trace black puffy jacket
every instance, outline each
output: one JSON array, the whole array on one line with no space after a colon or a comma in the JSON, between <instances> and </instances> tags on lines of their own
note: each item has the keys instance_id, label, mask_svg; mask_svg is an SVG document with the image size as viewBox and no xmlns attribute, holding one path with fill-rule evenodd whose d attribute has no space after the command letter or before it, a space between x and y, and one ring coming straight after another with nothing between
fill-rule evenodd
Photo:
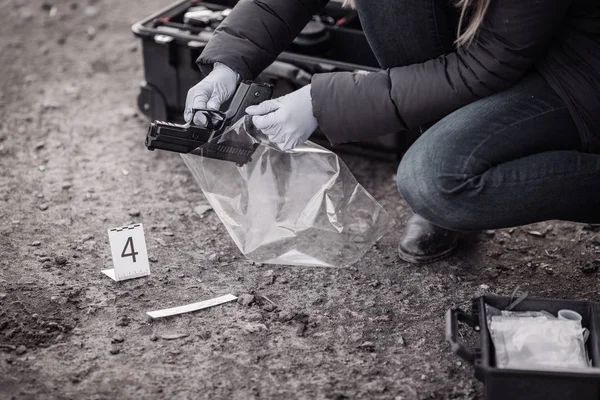
<instances>
[{"instance_id":1,"label":"black puffy jacket","mask_svg":"<svg viewBox=\"0 0 600 400\"><path fill-rule=\"evenodd\" d=\"M314 75L312 82L313 111L321 129L333 143L360 140L379 135L402 131L438 120L461 107L507 88L519 81L531 68L536 67L567 105L580 131L584 147L591 151L600 151L600 0L492 0L476 40L469 46L424 63L392 68L383 73L357 74L348 72ZM220 27L197 61L206 74L214 62L222 62L240 74L243 79L252 79L271 63L288 46L314 14L326 4L328 0L241 0Z\"/></svg>"}]
</instances>

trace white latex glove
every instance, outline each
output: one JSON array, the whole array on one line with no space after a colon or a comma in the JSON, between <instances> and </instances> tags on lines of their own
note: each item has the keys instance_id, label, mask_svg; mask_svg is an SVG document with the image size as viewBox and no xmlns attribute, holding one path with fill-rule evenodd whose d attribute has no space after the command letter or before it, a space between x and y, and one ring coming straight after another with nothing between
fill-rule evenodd
<instances>
[{"instance_id":1,"label":"white latex glove","mask_svg":"<svg viewBox=\"0 0 600 400\"><path fill-rule=\"evenodd\" d=\"M212 71L200 82L189 90L187 94L184 115L185 122L190 122L193 115L193 109L208 109L219 110L221 105L232 97L240 80L240 76L226 65L219 63L215 63ZM202 126L206 125L206 115L201 113L196 113L193 123Z\"/></svg>"},{"instance_id":2,"label":"white latex glove","mask_svg":"<svg viewBox=\"0 0 600 400\"><path fill-rule=\"evenodd\" d=\"M252 115L253 125L267 135L268 139L280 149L284 151L290 150L304 143L316 129L318 125L317 121L313 114L311 94L310 91L312 85L308 85L300 89L280 98L265 101L256 106L251 106L246 109L247 114Z\"/></svg>"}]
</instances>

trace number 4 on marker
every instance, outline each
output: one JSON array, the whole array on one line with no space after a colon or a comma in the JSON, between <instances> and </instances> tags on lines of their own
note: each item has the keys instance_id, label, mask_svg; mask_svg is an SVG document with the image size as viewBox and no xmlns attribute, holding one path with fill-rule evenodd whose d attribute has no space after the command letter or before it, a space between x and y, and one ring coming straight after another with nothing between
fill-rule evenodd
<instances>
[{"instance_id":1,"label":"number 4 on marker","mask_svg":"<svg viewBox=\"0 0 600 400\"><path fill-rule=\"evenodd\" d=\"M112 260L114 267L113 269L102 270L102 272L116 281L120 281L150 275L149 263L145 238L142 224L134 224L132 225L108 229L108 235Z\"/></svg>"},{"instance_id":2,"label":"number 4 on marker","mask_svg":"<svg viewBox=\"0 0 600 400\"><path fill-rule=\"evenodd\" d=\"M126 240L125 246L121 254L121 258L129 257L131 256L134 263L136 262L136 255L138 255L138 252L135 252L134 246L133 243L133 239L132 237L128 237L127 242ZM127 249L130 245L131 249L131 253L126 253Z\"/></svg>"}]
</instances>

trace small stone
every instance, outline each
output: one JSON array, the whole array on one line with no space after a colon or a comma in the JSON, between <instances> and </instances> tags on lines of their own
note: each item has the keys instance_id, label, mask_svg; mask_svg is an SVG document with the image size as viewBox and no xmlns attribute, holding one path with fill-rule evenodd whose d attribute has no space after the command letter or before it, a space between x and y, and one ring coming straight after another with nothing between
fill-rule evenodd
<instances>
[{"instance_id":1,"label":"small stone","mask_svg":"<svg viewBox=\"0 0 600 400\"><path fill-rule=\"evenodd\" d=\"M140 210L135 209L133 210L128 211L128 215L132 217L139 217L141 214Z\"/></svg>"},{"instance_id":2,"label":"small stone","mask_svg":"<svg viewBox=\"0 0 600 400\"><path fill-rule=\"evenodd\" d=\"M84 12L84 14L88 17L93 17L97 16L99 12L97 7L91 6L87 6Z\"/></svg>"},{"instance_id":3,"label":"small stone","mask_svg":"<svg viewBox=\"0 0 600 400\"><path fill-rule=\"evenodd\" d=\"M35 150L40 150L44 148L45 147L45 143L43 142L38 142L35 146Z\"/></svg>"},{"instance_id":4,"label":"small stone","mask_svg":"<svg viewBox=\"0 0 600 400\"><path fill-rule=\"evenodd\" d=\"M64 256L56 256L55 258L55 262L59 265L65 265L67 262L67 258Z\"/></svg>"},{"instance_id":5,"label":"small stone","mask_svg":"<svg viewBox=\"0 0 600 400\"><path fill-rule=\"evenodd\" d=\"M30 9L26 8L22 10L20 14L21 14L21 18L26 21L33 19L33 13Z\"/></svg>"},{"instance_id":6,"label":"small stone","mask_svg":"<svg viewBox=\"0 0 600 400\"><path fill-rule=\"evenodd\" d=\"M275 280L276 278L272 270L270 270L265 273L265 282L267 285L271 285L275 283Z\"/></svg>"},{"instance_id":7,"label":"small stone","mask_svg":"<svg viewBox=\"0 0 600 400\"><path fill-rule=\"evenodd\" d=\"M546 234L539 231L528 231L527 233L532 236L544 238L546 235Z\"/></svg>"},{"instance_id":8,"label":"small stone","mask_svg":"<svg viewBox=\"0 0 600 400\"><path fill-rule=\"evenodd\" d=\"M49 206L48 204L44 203L38 206L38 207L41 211L45 211L48 210Z\"/></svg>"},{"instance_id":9,"label":"small stone","mask_svg":"<svg viewBox=\"0 0 600 400\"><path fill-rule=\"evenodd\" d=\"M116 326L120 326L123 327L128 326L131 321L129 317L126 316L122 316L118 318L115 324Z\"/></svg>"},{"instance_id":10,"label":"small stone","mask_svg":"<svg viewBox=\"0 0 600 400\"><path fill-rule=\"evenodd\" d=\"M406 345L406 342L403 336L401 334L398 338L398 344L403 347L407 346Z\"/></svg>"},{"instance_id":11,"label":"small stone","mask_svg":"<svg viewBox=\"0 0 600 400\"><path fill-rule=\"evenodd\" d=\"M110 349L110 354L112 355L116 355L120 353L120 348L116 345L113 344Z\"/></svg>"},{"instance_id":12,"label":"small stone","mask_svg":"<svg viewBox=\"0 0 600 400\"><path fill-rule=\"evenodd\" d=\"M297 322L296 329L296 336L301 337L302 337L305 335L307 328L307 322Z\"/></svg>"},{"instance_id":13,"label":"small stone","mask_svg":"<svg viewBox=\"0 0 600 400\"><path fill-rule=\"evenodd\" d=\"M278 317L280 321L285 322L292 320L294 316L289 310L283 310L279 312Z\"/></svg>"},{"instance_id":14,"label":"small stone","mask_svg":"<svg viewBox=\"0 0 600 400\"><path fill-rule=\"evenodd\" d=\"M121 171L122 175L127 176L129 175L129 171L125 169L122 169Z\"/></svg>"},{"instance_id":15,"label":"small stone","mask_svg":"<svg viewBox=\"0 0 600 400\"><path fill-rule=\"evenodd\" d=\"M165 232L161 233L165 236L172 237L174 236L174 233L170 232L166 231L168 232Z\"/></svg>"},{"instance_id":16,"label":"small stone","mask_svg":"<svg viewBox=\"0 0 600 400\"><path fill-rule=\"evenodd\" d=\"M250 294L243 294L239 296L237 300L238 303L244 306L249 306L254 302L255 298L255 296Z\"/></svg>"},{"instance_id":17,"label":"small stone","mask_svg":"<svg viewBox=\"0 0 600 400\"><path fill-rule=\"evenodd\" d=\"M302 338L305 334L308 326L309 319L309 315L305 313L301 312L294 315L293 319L297 322L296 327L296 335Z\"/></svg>"},{"instance_id":18,"label":"small stone","mask_svg":"<svg viewBox=\"0 0 600 400\"><path fill-rule=\"evenodd\" d=\"M582 272L586 274L589 274L597 272L600 267L600 260L598 259L597 259L590 262L589 262L581 268Z\"/></svg>"},{"instance_id":19,"label":"small stone","mask_svg":"<svg viewBox=\"0 0 600 400\"><path fill-rule=\"evenodd\" d=\"M27 348L23 345L19 345L21 346L17 347L16 352L17 355L22 355L26 353L27 352Z\"/></svg>"},{"instance_id":20,"label":"small stone","mask_svg":"<svg viewBox=\"0 0 600 400\"><path fill-rule=\"evenodd\" d=\"M149 261L153 263L154 263L158 262L158 258L155 256L149 256Z\"/></svg>"},{"instance_id":21,"label":"small stone","mask_svg":"<svg viewBox=\"0 0 600 400\"><path fill-rule=\"evenodd\" d=\"M206 204L200 204L193 209L195 213L202 217L203 217L205 213L213 209L212 208L210 205Z\"/></svg>"},{"instance_id":22,"label":"small stone","mask_svg":"<svg viewBox=\"0 0 600 400\"><path fill-rule=\"evenodd\" d=\"M53 302L55 302L59 304L67 304L65 303L69 300L68 299L62 296L51 296L50 299Z\"/></svg>"},{"instance_id":23,"label":"small stone","mask_svg":"<svg viewBox=\"0 0 600 400\"><path fill-rule=\"evenodd\" d=\"M350 340L353 342L357 342L361 340L362 340L363 334L360 332L355 332L350 335Z\"/></svg>"},{"instance_id":24,"label":"small stone","mask_svg":"<svg viewBox=\"0 0 600 400\"><path fill-rule=\"evenodd\" d=\"M243 328L243 330L247 333L254 333L258 332L262 330L268 330L268 327L267 329L266 325L260 323L256 324L248 323Z\"/></svg>"},{"instance_id":25,"label":"small stone","mask_svg":"<svg viewBox=\"0 0 600 400\"><path fill-rule=\"evenodd\" d=\"M486 284L482 284L478 287L481 287L479 288L483 290L487 290L491 287L490 286Z\"/></svg>"},{"instance_id":26,"label":"small stone","mask_svg":"<svg viewBox=\"0 0 600 400\"><path fill-rule=\"evenodd\" d=\"M367 350L372 351L374 350L375 345L374 343L369 341L366 341L364 342L358 346L356 347Z\"/></svg>"},{"instance_id":27,"label":"small stone","mask_svg":"<svg viewBox=\"0 0 600 400\"><path fill-rule=\"evenodd\" d=\"M546 273L546 274L550 275L554 275L555 273L553 269L549 266L546 266L543 268Z\"/></svg>"},{"instance_id":28,"label":"small stone","mask_svg":"<svg viewBox=\"0 0 600 400\"><path fill-rule=\"evenodd\" d=\"M93 39L95 37L96 33L96 29L93 27L88 27L87 32L88 37L89 39Z\"/></svg>"},{"instance_id":29,"label":"small stone","mask_svg":"<svg viewBox=\"0 0 600 400\"><path fill-rule=\"evenodd\" d=\"M166 340L174 340L187 337L190 336L186 333L167 333L165 334L161 334L160 337L161 339Z\"/></svg>"},{"instance_id":30,"label":"small stone","mask_svg":"<svg viewBox=\"0 0 600 400\"><path fill-rule=\"evenodd\" d=\"M119 112L123 121L127 121L131 119L136 117L137 113L136 109L132 107L124 107Z\"/></svg>"},{"instance_id":31,"label":"small stone","mask_svg":"<svg viewBox=\"0 0 600 400\"><path fill-rule=\"evenodd\" d=\"M0 293L0 299L3 299L7 297L7 294L5 293Z\"/></svg>"},{"instance_id":32,"label":"small stone","mask_svg":"<svg viewBox=\"0 0 600 400\"><path fill-rule=\"evenodd\" d=\"M150 337L150 340L154 342L158 340L159 338L156 334L152 334Z\"/></svg>"},{"instance_id":33,"label":"small stone","mask_svg":"<svg viewBox=\"0 0 600 400\"><path fill-rule=\"evenodd\" d=\"M274 311L277 307L274 304L268 303L264 305L263 308L265 311L270 312Z\"/></svg>"},{"instance_id":34,"label":"small stone","mask_svg":"<svg viewBox=\"0 0 600 400\"><path fill-rule=\"evenodd\" d=\"M217 255L218 254L214 253L210 255L208 259L210 261L215 261L217 257Z\"/></svg>"},{"instance_id":35,"label":"small stone","mask_svg":"<svg viewBox=\"0 0 600 400\"><path fill-rule=\"evenodd\" d=\"M61 187L63 190L67 190L71 188L72 186L72 184L67 182L61 185Z\"/></svg>"},{"instance_id":36,"label":"small stone","mask_svg":"<svg viewBox=\"0 0 600 400\"><path fill-rule=\"evenodd\" d=\"M37 247L41 245L41 241L35 241L31 243L30 246Z\"/></svg>"},{"instance_id":37,"label":"small stone","mask_svg":"<svg viewBox=\"0 0 600 400\"><path fill-rule=\"evenodd\" d=\"M125 338L123 336L119 335L115 335L111 340L111 343L115 344L116 343L120 343L124 342Z\"/></svg>"}]
</instances>

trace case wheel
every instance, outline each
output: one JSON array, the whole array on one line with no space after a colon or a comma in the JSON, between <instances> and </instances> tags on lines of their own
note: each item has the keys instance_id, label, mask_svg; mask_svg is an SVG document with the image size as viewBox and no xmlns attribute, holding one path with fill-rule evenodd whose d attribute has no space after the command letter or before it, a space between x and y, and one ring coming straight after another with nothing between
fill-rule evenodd
<instances>
[{"instance_id":1,"label":"case wheel","mask_svg":"<svg viewBox=\"0 0 600 400\"><path fill-rule=\"evenodd\" d=\"M142 113L152 120L168 121L168 116L165 99L159 91L151 85L146 82L142 82L140 89L140 92L138 96L138 107Z\"/></svg>"}]
</instances>

